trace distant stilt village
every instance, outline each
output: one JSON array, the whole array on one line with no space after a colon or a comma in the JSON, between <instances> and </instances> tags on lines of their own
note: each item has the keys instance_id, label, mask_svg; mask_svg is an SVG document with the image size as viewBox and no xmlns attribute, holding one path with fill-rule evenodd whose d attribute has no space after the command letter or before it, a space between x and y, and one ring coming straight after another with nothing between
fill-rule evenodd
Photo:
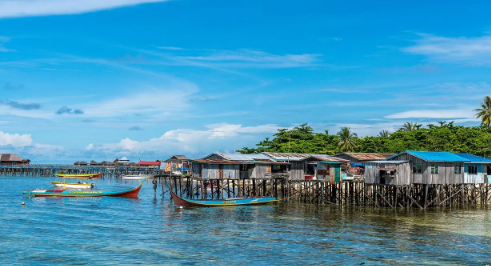
<instances>
[{"instance_id":1,"label":"distant stilt village","mask_svg":"<svg viewBox=\"0 0 491 266\"><path fill-rule=\"evenodd\" d=\"M79 161L72 165L30 164L30 159L23 159L14 154L0 154L0 175L53 175L60 171L66 171L76 173L88 173L103 172L106 177L115 178L124 174L141 174L152 175L161 181L163 193L165 180L171 181L180 194L195 198L256 195L260 196L273 195L288 201L323 204L359 205L382 207L417 207L421 208L458 206L472 204L488 204L490 200L489 189L491 182L491 159L466 153L435 152L429 151L405 151L398 154L368 153L341 153L333 155L265 152L254 154L233 154L213 153L200 159L190 159L183 155L176 155L164 160L132 162L124 157L111 162ZM205 191L207 186L212 191Z\"/></svg>"}]
</instances>

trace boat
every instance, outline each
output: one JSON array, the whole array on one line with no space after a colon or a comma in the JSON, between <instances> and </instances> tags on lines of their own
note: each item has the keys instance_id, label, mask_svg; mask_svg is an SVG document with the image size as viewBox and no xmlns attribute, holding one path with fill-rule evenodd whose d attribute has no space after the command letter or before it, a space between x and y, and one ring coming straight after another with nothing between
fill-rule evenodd
<instances>
[{"instance_id":1,"label":"boat","mask_svg":"<svg viewBox=\"0 0 491 266\"><path fill-rule=\"evenodd\" d=\"M103 196L120 197L137 198L139 192L145 181L144 178L141 183L137 186L132 188L119 190L70 190L64 187L51 189L42 189L28 190L24 190L23 194L28 196L45 197L101 197Z\"/></svg>"},{"instance_id":2,"label":"boat","mask_svg":"<svg viewBox=\"0 0 491 266\"><path fill-rule=\"evenodd\" d=\"M81 182L75 183L69 183L63 182L51 181L52 184L57 187L75 188L93 188L95 185L92 183L83 182L82 184Z\"/></svg>"},{"instance_id":3,"label":"boat","mask_svg":"<svg viewBox=\"0 0 491 266\"><path fill-rule=\"evenodd\" d=\"M123 174L122 179L127 180L137 180L142 179L147 177L144 175L124 175Z\"/></svg>"},{"instance_id":4,"label":"boat","mask_svg":"<svg viewBox=\"0 0 491 266\"><path fill-rule=\"evenodd\" d=\"M273 197L252 197L240 198L216 199L188 199L181 197L177 196L172 190L168 184L171 195L176 205L183 207L210 207L229 206L252 205L267 204L265 203L277 202L277 199Z\"/></svg>"},{"instance_id":5,"label":"boat","mask_svg":"<svg viewBox=\"0 0 491 266\"><path fill-rule=\"evenodd\" d=\"M71 178L89 179L102 177L102 173L92 174L72 174L60 173L55 175L58 177Z\"/></svg>"}]
</instances>

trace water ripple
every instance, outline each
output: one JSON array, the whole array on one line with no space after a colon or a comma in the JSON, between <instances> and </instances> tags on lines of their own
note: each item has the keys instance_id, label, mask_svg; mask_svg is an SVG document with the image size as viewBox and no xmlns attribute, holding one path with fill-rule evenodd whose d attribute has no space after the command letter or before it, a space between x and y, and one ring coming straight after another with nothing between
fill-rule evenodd
<instances>
[{"instance_id":1,"label":"water ripple","mask_svg":"<svg viewBox=\"0 0 491 266\"><path fill-rule=\"evenodd\" d=\"M364 208L349 208L328 205L324 206L280 203L275 205L214 208L176 209L169 199L169 195L153 200L152 183L146 183L142 189L139 199L113 198L41 198L23 197L22 190L49 186L50 178L14 177L0 177L0 254L2 265L45 265L49 264L72 265L163 265L296 265L300 264L323 265L480 265L491 264L491 234L490 211L486 209L411 211ZM118 180L100 180L99 186L130 186L135 183ZM27 205L21 206L23 200Z\"/></svg>"}]
</instances>

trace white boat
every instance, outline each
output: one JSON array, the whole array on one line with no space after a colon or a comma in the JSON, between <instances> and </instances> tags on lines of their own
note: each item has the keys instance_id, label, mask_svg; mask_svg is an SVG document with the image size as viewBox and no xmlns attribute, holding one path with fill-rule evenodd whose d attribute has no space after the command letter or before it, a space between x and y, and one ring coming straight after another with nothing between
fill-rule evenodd
<instances>
[{"instance_id":1,"label":"white boat","mask_svg":"<svg viewBox=\"0 0 491 266\"><path fill-rule=\"evenodd\" d=\"M143 179L147 176L143 175L124 175L123 174L122 179L127 180L138 180Z\"/></svg>"},{"instance_id":2,"label":"white boat","mask_svg":"<svg viewBox=\"0 0 491 266\"><path fill-rule=\"evenodd\" d=\"M58 187L73 188L90 188L94 187L94 184L84 182L82 183L71 183L59 182L53 181L51 182L54 186Z\"/></svg>"}]
</instances>

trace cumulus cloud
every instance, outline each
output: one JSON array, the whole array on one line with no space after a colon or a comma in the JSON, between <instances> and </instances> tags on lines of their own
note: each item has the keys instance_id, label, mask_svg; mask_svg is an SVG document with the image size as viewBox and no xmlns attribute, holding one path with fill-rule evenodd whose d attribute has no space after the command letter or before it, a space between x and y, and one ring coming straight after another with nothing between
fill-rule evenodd
<instances>
[{"instance_id":1,"label":"cumulus cloud","mask_svg":"<svg viewBox=\"0 0 491 266\"><path fill-rule=\"evenodd\" d=\"M55 15L76 14L84 13L102 10L148 3L152 3L168 1L169 0L106 0L102 1L98 0L73 0L69 1L63 0L4 0L0 2L0 18L18 17L37 16Z\"/></svg>"},{"instance_id":2,"label":"cumulus cloud","mask_svg":"<svg viewBox=\"0 0 491 266\"><path fill-rule=\"evenodd\" d=\"M143 141L136 141L126 137L117 143L102 144L96 145L90 143L86 150L105 152L109 154L123 154L127 155L133 153L158 152L171 149L175 152L189 153L196 153L200 151L208 151L215 150L217 146L224 145L230 140L229 147L241 148L241 145L250 145L248 141L252 141L256 140L258 134L269 134L277 132L279 126L271 124L255 126L245 126L238 124L223 124L208 125L205 129L200 130L184 129L179 129L167 131L159 137Z\"/></svg>"},{"instance_id":3,"label":"cumulus cloud","mask_svg":"<svg viewBox=\"0 0 491 266\"><path fill-rule=\"evenodd\" d=\"M32 143L32 139L30 134L11 134L0 131L0 146L5 146L10 145L14 147L21 147L30 146Z\"/></svg>"},{"instance_id":4,"label":"cumulus cloud","mask_svg":"<svg viewBox=\"0 0 491 266\"><path fill-rule=\"evenodd\" d=\"M6 100L0 100L0 105L4 105L8 106L12 108L23 110L33 110L40 109L41 105L37 103L21 103L16 101Z\"/></svg>"},{"instance_id":5,"label":"cumulus cloud","mask_svg":"<svg viewBox=\"0 0 491 266\"><path fill-rule=\"evenodd\" d=\"M84 112L80 109L72 109L66 106L62 106L59 110L56 111L56 114L60 115L65 114L84 114Z\"/></svg>"}]
</instances>

